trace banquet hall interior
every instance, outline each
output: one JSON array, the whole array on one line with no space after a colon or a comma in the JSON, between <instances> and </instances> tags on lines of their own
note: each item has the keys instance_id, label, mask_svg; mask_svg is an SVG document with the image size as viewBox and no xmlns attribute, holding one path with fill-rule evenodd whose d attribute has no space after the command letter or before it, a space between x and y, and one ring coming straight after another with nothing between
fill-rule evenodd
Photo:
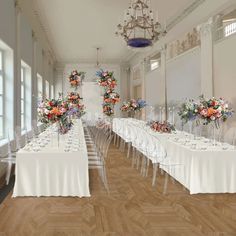
<instances>
[{"instance_id":1,"label":"banquet hall interior","mask_svg":"<svg viewBox=\"0 0 236 236\"><path fill-rule=\"evenodd\" d=\"M236 236L236 42L236 0L40 0L0 0L0 236Z\"/></svg>"}]
</instances>

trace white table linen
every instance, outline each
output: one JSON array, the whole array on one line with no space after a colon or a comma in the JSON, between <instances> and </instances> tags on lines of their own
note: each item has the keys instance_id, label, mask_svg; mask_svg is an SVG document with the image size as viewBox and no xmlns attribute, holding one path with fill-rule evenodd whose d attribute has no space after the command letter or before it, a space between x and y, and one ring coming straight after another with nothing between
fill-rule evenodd
<instances>
[{"instance_id":1,"label":"white table linen","mask_svg":"<svg viewBox=\"0 0 236 236\"><path fill-rule=\"evenodd\" d=\"M137 143L136 138L141 139L145 136L139 131L138 136L136 131L137 127L142 128L150 135L158 138L166 149L167 153L167 160L171 163L179 164L178 168L172 167L174 168L163 167L170 175L186 187L190 192L190 194L205 193L236 193L236 151L233 147L229 145L227 150L223 150L222 145L215 147L207 140L203 138L200 140L194 140L193 144L185 142L184 133L178 132L171 134L161 134L153 131L147 127L145 127L145 122L133 119L113 119L113 131L125 140L127 135L126 130L129 130L129 135L132 143ZM202 150L201 147L206 147L206 150ZM131 127L128 129L125 127L127 126ZM154 162L156 160L150 159ZM182 137L182 141L179 137Z\"/></svg>"},{"instance_id":2,"label":"white table linen","mask_svg":"<svg viewBox=\"0 0 236 236\"><path fill-rule=\"evenodd\" d=\"M77 137L73 138L74 142L80 142L79 148L75 149L75 148L68 152L65 152L65 143L66 135L60 138L59 149L56 136L51 137L51 141L47 146L36 152L27 149L27 146L18 152L16 158L16 179L13 193L13 197L26 196L59 196L90 197L89 185L88 162L88 158L86 145L84 137L84 133L81 120L75 121L75 125L70 132L75 132Z\"/></svg>"}]
</instances>

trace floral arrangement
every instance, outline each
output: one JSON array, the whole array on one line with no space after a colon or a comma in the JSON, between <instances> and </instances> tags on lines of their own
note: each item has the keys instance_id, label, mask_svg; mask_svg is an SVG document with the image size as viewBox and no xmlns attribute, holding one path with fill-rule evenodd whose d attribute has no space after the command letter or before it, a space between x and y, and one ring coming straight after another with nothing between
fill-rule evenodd
<instances>
[{"instance_id":1,"label":"floral arrangement","mask_svg":"<svg viewBox=\"0 0 236 236\"><path fill-rule=\"evenodd\" d=\"M187 101L181 105L180 109L179 110L178 114L183 122L186 123L189 121L191 121L195 120L198 116L199 113L198 112L199 104L193 100L189 100Z\"/></svg>"},{"instance_id":2,"label":"floral arrangement","mask_svg":"<svg viewBox=\"0 0 236 236\"><path fill-rule=\"evenodd\" d=\"M97 81L100 87L101 86L107 88L113 89L117 86L117 82L115 78L114 77L114 72L104 71L102 69L96 73L97 77L98 77Z\"/></svg>"},{"instance_id":3,"label":"floral arrangement","mask_svg":"<svg viewBox=\"0 0 236 236\"><path fill-rule=\"evenodd\" d=\"M101 70L96 73L97 77L98 77L97 81L98 85L104 88L103 105L103 113L108 116L110 116L114 115L114 107L119 101L120 103L120 95L116 92L114 91L116 86L117 86L117 82L115 78L114 77L114 72L105 71L101 69Z\"/></svg>"},{"instance_id":4,"label":"floral arrangement","mask_svg":"<svg viewBox=\"0 0 236 236\"><path fill-rule=\"evenodd\" d=\"M107 103L115 104L119 102L120 102L120 95L116 92L112 91L114 90L109 89L105 92L104 97L104 102Z\"/></svg>"},{"instance_id":5,"label":"floral arrangement","mask_svg":"<svg viewBox=\"0 0 236 236\"><path fill-rule=\"evenodd\" d=\"M126 112L134 112L141 111L145 106L146 108L147 104L145 100L139 99L135 100L137 99L131 99L130 101L124 102L120 109L121 111Z\"/></svg>"},{"instance_id":6,"label":"floral arrangement","mask_svg":"<svg viewBox=\"0 0 236 236\"><path fill-rule=\"evenodd\" d=\"M69 94L68 92L67 99L68 101L74 104L76 104L80 102L81 99L82 101L82 99L79 94L79 93L74 92L70 92Z\"/></svg>"},{"instance_id":7,"label":"floral arrangement","mask_svg":"<svg viewBox=\"0 0 236 236\"><path fill-rule=\"evenodd\" d=\"M39 104L38 109L39 120L44 124L49 124L58 123L59 125L59 132L63 134L67 132L70 128L72 126L72 122L68 119L67 113L69 109L69 105L68 101L65 100L60 97L58 100L52 99L51 100L47 99L42 100Z\"/></svg>"},{"instance_id":8,"label":"floral arrangement","mask_svg":"<svg viewBox=\"0 0 236 236\"><path fill-rule=\"evenodd\" d=\"M69 106L68 115L71 116L76 116L77 118L81 118L81 116L85 114L85 108L83 104L81 102L82 98L80 97L79 93L73 92L69 92L66 98L67 102L68 100Z\"/></svg>"},{"instance_id":9,"label":"floral arrangement","mask_svg":"<svg viewBox=\"0 0 236 236\"><path fill-rule=\"evenodd\" d=\"M198 102L194 101L195 100L190 100L182 104L178 113L182 121L186 122L195 120L200 121L202 120L204 125L208 125L210 123L214 122L217 127L219 126L219 122L221 121L225 122L228 118L232 116L234 112L229 106L228 102L221 98L219 99L214 98L214 97L208 100L205 99L204 96L200 96Z\"/></svg>"},{"instance_id":10,"label":"floral arrangement","mask_svg":"<svg viewBox=\"0 0 236 236\"><path fill-rule=\"evenodd\" d=\"M85 114L85 109L84 105L79 101L83 98L81 98L78 93L73 92L68 94L66 98L62 98L61 94L58 99L54 99L48 100L50 99L45 99L40 102L38 106L38 113L40 122L47 125L51 124L58 123L59 127L59 131L62 135L63 134L67 133L73 124L71 120L71 116L75 116L78 118Z\"/></svg>"},{"instance_id":11,"label":"floral arrangement","mask_svg":"<svg viewBox=\"0 0 236 236\"><path fill-rule=\"evenodd\" d=\"M80 118L85 114L85 106L83 104L77 103L79 104L71 103L69 106L68 115L71 116L75 117Z\"/></svg>"},{"instance_id":12,"label":"floral arrangement","mask_svg":"<svg viewBox=\"0 0 236 236\"><path fill-rule=\"evenodd\" d=\"M82 81L83 81L85 76L85 72L78 72L77 70L73 70L70 75L68 79L70 84L72 85L70 86L76 89L80 86L82 85Z\"/></svg>"},{"instance_id":13,"label":"floral arrangement","mask_svg":"<svg viewBox=\"0 0 236 236\"><path fill-rule=\"evenodd\" d=\"M156 132L163 133L172 133L170 132L175 131L175 129L173 125L172 125L168 122L166 122L152 121L148 123L148 127L149 125L151 129Z\"/></svg>"},{"instance_id":14,"label":"floral arrangement","mask_svg":"<svg viewBox=\"0 0 236 236\"><path fill-rule=\"evenodd\" d=\"M104 103L103 106L103 113L108 116L110 116L114 115L114 105L113 105L109 103Z\"/></svg>"},{"instance_id":15,"label":"floral arrangement","mask_svg":"<svg viewBox=\"0 0 236 236\"><path fill-rule=\"evenodd\" d=\"M219 125L219 122L220 120L224 122L230 117L233 115L234 111L229 106L228 102L224 101L222 98L218 99L214 98L214 97L208 100L206 100L202 95L200 98L199 109L198 107L199 117L203 120L203 124L207 125L208 124L212 122L215 122L216 125Z\"/></svg>"}]
</instances>

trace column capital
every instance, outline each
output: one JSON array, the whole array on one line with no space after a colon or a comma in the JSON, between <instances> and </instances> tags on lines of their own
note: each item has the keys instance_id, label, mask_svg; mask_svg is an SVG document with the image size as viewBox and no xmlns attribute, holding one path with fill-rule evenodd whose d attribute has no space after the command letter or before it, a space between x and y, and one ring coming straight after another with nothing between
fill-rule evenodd
<instances>
[{"instance_id":1,"label":"column capital","mask_svg":"<svg viewBox=\"0 0 236 236\"><path fill-rule=\"evenodd\" d=\"M15 0L15 8L17 13L20 13L22 10L20 5L19 0Z\"/></svg>"},{"instance_id":2,"label":"column capital","mask_svg":"<svg viewBox=\"0 0 236 236\"><path fill-rule=\"evenodd\" d=\"M202 35L204 35L212 33L214 21L212 17L208 19L208 21L198 26L197 29Z\"/></svg>"}]
</instances>

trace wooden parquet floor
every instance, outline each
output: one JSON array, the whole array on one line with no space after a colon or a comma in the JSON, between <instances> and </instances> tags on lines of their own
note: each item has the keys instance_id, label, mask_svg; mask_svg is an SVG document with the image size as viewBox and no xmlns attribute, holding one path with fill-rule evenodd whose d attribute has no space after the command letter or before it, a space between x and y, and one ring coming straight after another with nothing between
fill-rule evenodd
<instances>
[{"instance_id":1,"label":"wooden parquet floor","mask_svg":"<svg viewBox=\"0 0 236 236\"><path fill-rule=\"evenodd\" d=\"M156 188L151 188L151 176L146 178L141 177L136 169L132 169L130 160L126 159L125 154L121 153L118 149L112 146L109 152L110 160L107 164L107 172L110 190L110 194L107 193L102 184L96 170L93 170L90 177L91 198L20 198L12 199L10 194L7 198L0 206L0 236L236 236L236 194L231 194L189 195L188 191L184 190L181 184L169 182L167 195L162 195L164 177L160 177Z\"/></svg>"}]
</instances>

